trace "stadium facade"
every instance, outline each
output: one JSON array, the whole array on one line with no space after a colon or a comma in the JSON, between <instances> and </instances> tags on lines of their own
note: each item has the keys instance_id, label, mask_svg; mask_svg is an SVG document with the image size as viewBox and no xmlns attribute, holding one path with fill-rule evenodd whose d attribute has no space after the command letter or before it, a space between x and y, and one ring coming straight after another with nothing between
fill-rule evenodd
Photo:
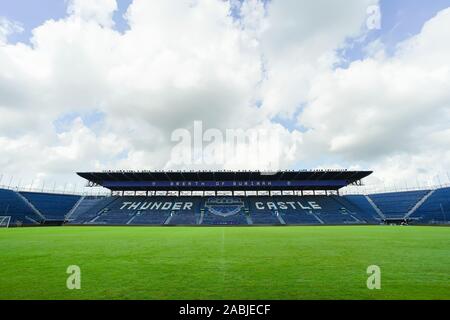
<instances>
[{"instance_id":1,"label":"stadium facade","mask_svg":"<svg viewBox=\"0 0 450 320\"><path fill-rule=\"evenodd\" d=\"M76 225L230 225L373 225L391 223L403 223L429 225L450 225L450 188L444 188L366 195L341 195L339 190L350 185L362 185L363 179L370 175L370 171L324 170L305 170L301 171L262 172L252 171L191 171L179 172L157 171L111 171L78 173L92 187L100 186L110 190L110 196L86 196L29 192L0 189L0 226Z\"/></svg>"}]
</instances>

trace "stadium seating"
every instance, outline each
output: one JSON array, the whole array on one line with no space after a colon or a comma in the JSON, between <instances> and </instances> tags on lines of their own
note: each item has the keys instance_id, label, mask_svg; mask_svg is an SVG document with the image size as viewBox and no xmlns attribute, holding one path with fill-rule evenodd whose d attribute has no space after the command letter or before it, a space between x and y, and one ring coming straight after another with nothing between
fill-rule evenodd
<instances>
[{"instance_id":1,"label":"stadium seating","mask_svg":"<svg viewBox=\"0 0 450 320\"><path fill-rule=\"evenodd\" d=\"M279 214L275 210L264 207L263 209L258 209L256 203L266 200L272 199L268 197L259 197L257 198L251 198L247 199L247 203L250 215L251 221L253 225L277 225L284 224L284 221L279 219Z\"/></svg>"},{"instance_id":2,"label":"stadium seating","mask_svg":"<svg viewBox=\"0 0 450 320\"><path fill-rule=\"evenodd\" d=\"M344 213L334 214L329 213L324 215L319 215L319 218L324 222L322 223L330 225L351 224L363 224L364 222L356 218L352 214L343 212Z\"/></svg>"},{"instance_id":3,"label":"stadium seating","mask_svg":"<svg viewBox=\"0 0 450 320\"><path fill-rule=\"evenodd\" d=\"M250 220L246 208L247 205L243 198L233 197L210 197L212 198L202 199L201 204L201 210L202 214L201 219L201 224L208 225L232 225L249 224Z\"/></svg>"},{"instance_id":4,"label":"stadium seating","mask_svg":"<svg viewBox=\"0 0 450 320\"><path fill-rule=\"evenodd\" d=\"M269 211L260 212L251 210L250 216L252 224L255 225L277 225L281 224L281 222L278 216L275 212Z\"/></svg>"},{"instance_id":5,"label":"stadium seating","mask_svg":"<svg viewBox=\"0 0 450 320\"><path fill-rule=\"evenodd\" d=\"M118 197L84 197L81 201L72 213L67 219L70 224L89 224L89 222L95 219L100 215L101 211L115 201L119 199Z\"/></svg>"},{"instance_id":6,"label":"stadium seating","mask_svg":"<svg viewBox=\"0 0 450 320\"><path fill-rule=\"evenodd\" d=\"M79 200L81 196L72 195L50 194L43 193L25 192L19 193L26 198L37 210L44 215L47 221L49 220L64 221L66 215L74 206Z\"/></svg>"},{"instance_id":7,"label":"stadium seating","mask_svg":"<svg viewBox=\"0 0 450 320\"><path fill-rule=\"evenodd\" d=\"M175 213L177 214L172 215L170 219L167 223L171 225L196 225L198 224L200 219L200 215L194 212L184 211L180 212Z\"/></svg>"},{"instance_id":8,"label":"stadium seating","mask_svg":"<svg viewBox=\"0 0 450 320\"><path fill-rule=\"evenodd\" d=\"M309 211L303 209L294 203L300 199L305 203L311 199L304 197L301 198L297 197L284 197L278 196L276 197L262 197L252 198L248 200L252 219L254 224L265 224L269 220L271 224L320 224L320 221Z\"/></svg>"},{"instance_id":9,"label":"stadium seating","mask_svg":"<svg viewBox=\"0 0 450 320\"><path fill-rule=\"evenodd\" d=\"M362 195L348 195L341 197L335 197L336 200L339 201L352 212L357 214L357 218L368 223L374 224L378 224L382 223L382 217L379 215L368 201L366 197Z\"/></svg>"},{"instance_id":10,"label":"stadium seating","mask_svg":"<svg viewBox=\"0 0 450 320\"><path fill-rule=\"evenodd\" d=\"M426 201L414 212L413 212L409 218L412 220L412 223L421 224L450 224L450 188L442 188L434 191Z\"/></svg>"},{"instance_id":11,"label":"stadium seating","mask_svg":"<svg viewBox=\"0 0 450 320\"><path fill-rule=\"evenodd\" d=\"M129 224L130 220L131 222L135 215L134 213L130 213L108 212L104 212L103 214L99 216L100 217L91 223L95 224L99 224L118 225L124 225Z\"/></svg>"},{"instance_id":12,"label":"stadium seating","mask_svg":"<svg viewBox=\"0 0 450 320\"><path fill-rule=\"evenodd\" d=\"M184 210L174 211L166 222L166 224L175 225L195 225L199 224L201 216L200 213L200 207L201 203L200 199L194 199L196 198L190 200L194 203L194 207L190 210ZM180 198L186 201L190 198Z\"/></svg>"},{"instance_id":13,"label":"stadium seating","mask_svg":"<svg viewBox=\"0 0 450 320\"><path fill-rule=\"evenodd\" d=\"M409 210L413 208L430 190L423 190L419 191L415 191L403 192L391 193L375 194L369 196L376 205L387 218L394 219L402 219L407 214Z\"/></svg>"},{"instance_id":14,"label":"stadium seating","mask_svg":"<svg viewBox=\"0 0 450 320\"><path fill-rule=\"evenodd\" d=\"M319 223L326 224L351 224L362 223L362 221L354 218L350 213L351 211L338 201L337 202L336 197L330 196L309 196L304 200L308 201L313 201L321 205L321 210L316 211L308 210L309 216L309 220L311 224L315 224ZM286 221L289 223L290 219ZM315 218L315 221L312 219Z\"/></svg>"},{"instance_id":15,"label":"stadium seating","mask_svg":"<svg viewBox=\"0 0 450 320\"><path fill-rule=\"evenodd\" d=\"M357 209L351 210L344 204L337 200L338 197L326 196L305 196L301 197L288 196L278 197L259 197L250 201L251 214L252 218L257 214L266 213L266 216L271 215L282 221L283 224L296 224L300 225L321 224L341 224L368 223L364 220L361 220L353 216L359 213ZM260 202L273 203L278 207L269 209L266 205L261 207Z\"/></svg>"},{"instance_id":16,"label":"stadium seating","mask_svg":"<svg viewBox=\"0 0 450 320\"><path fill-rule=\"evenodd\" d=\"M10 224L11 226L18 225L27 225L38 224L42 222L43 218L33 210L31 206L24 201L15 191L9 190L0 189L0 216L11 216Z\"/></svg>"},{"instance_id":17,"label":"stadium seating","mask_svg":"<svg viewBox=\"0 0 450 320\"><path fill-rule=\"evenodd\" d=\"M168 219L171 215L171 213L169 212L152 212L145 211L141 212L137 212L135 217L129 223L129 224L134 225L164 225Z\"/></svg>"},{"instance_id":18,"label":"stadium seating","mask_svg":"<svg viewBox=\"0 0 450 320\"><path fill-rule=\"evenodd\" d=\"M244 213L242 212L239 213L231 216L218 216L208 212L209 213L205 213L202 220L202 224L207 225L244 225L248 224L248 220Z\"/></svg>"},{"instance_id":19,"label":"stadium seating","mask_svg":"<svg viewBox=\"0 0 450 320\"><path fill-rule=\"evenodd\" d=\"M317 195L298 196L218 197L143 197L135 196L117 197L81 197L73 195L65 195L25 192L17 192L10 190L0 190L0 216L11 216L10 225L25 225L38 224L50 221L64 221L68 224L77 225L282 225L324 225L365 224L381 224L392 219L407 219L416 224L448 224L450 220L450 188L443 189L377 194L367 196L359 195L333 196Z\"/></svg>"},{"instance_id":20,"label":"stadium seating","mask_svg":"<svg viewBox=\"0 0 450 320\"><path fill-rule=\"evenodd\" d=\"M321 224L320 218L319 218L315 215L311 213L310 214L306 213L302 213L291 211L286 211L288 212L284 212L280 213L281 217L283 220L285 224L302 225L317 224Z\"/></svg>"},{"instance_id":21,"label":"stadium seating","mask_svg":"<svg viewBox=\"0 0 450 320\"><path fill-rule=\"evenodd\" d=\"M86 210L82 213L71 223L79 223L81 219L83 224L108 224L148 225L158 225L169 224L171 220L181 224L196 224L198 220L198 202L196 199L179 197L180 198L156 197L114 197L110 198L105 198L96 202L92 208Z\"/></svg>"}]
</instances>

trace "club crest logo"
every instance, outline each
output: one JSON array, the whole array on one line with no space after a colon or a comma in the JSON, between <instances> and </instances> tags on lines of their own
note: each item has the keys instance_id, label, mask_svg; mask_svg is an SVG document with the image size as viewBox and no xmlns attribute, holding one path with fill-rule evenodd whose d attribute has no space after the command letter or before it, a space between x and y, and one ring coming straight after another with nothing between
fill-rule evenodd
<instances>
[{"instance_id":1,"label":"club crest logo","mask_svg":"<svg viewBox=\"0 0 450 320\"><path fill-rule=\"evenodd\" d=\"M244 203L241 199L237 198L209 198L205 205L209 212L215 215L226 217L234 215L238 213L245 207Z\"/></svg>"}]
</instances>

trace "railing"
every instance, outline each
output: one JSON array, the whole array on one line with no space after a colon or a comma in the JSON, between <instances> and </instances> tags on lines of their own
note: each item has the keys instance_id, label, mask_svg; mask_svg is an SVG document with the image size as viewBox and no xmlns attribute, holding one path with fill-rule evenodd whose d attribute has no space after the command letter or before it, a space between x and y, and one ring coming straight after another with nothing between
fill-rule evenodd
<instances>
[{"instance_id":1,"label":"railing","mask_svg":"<svg viewBox=\"0 0 450 320\"><path fill-rule=\"evenodd\" d=\"M349 186L341 190L340 193L342 195L369 195L387 193L405 192L412 191L434 190L439 189L445 188L449 188L450 184L444 183L445 184L433 185L428 185L409 187L386 186L382 185L375 185L353 186Z\"/></svg>"},{"instance_id":2,"label":"railing","mask_svg":"<svg viewBox=\"0 0 450 320\"><path fill-rule=\"evenodd\" d=\"M444 183L446 184L434 185L427 185L411 187L400 187L394 186L374 185L350 186L343 188L340 192L341 195L368 195L386 193L405 192L410 191L433 190L450 187L450 184ZM109 196L112 194L109 190L102 188L98 188L94 191L93 188L85 188L90 190L89 191L83 190L84 191L68 190L63 190L39 188L19 187L15 187L0 185L0 189L4 189L19 192L30 192L54 194L65 195L92 196L96 196L100 197L105 196Z\"/></svg>"},{"instance_id":3,"label":"railing","mask_svg":"<svg viewBox=\"0 0 450 320\"><path fill-rule=\"evenodd\" d=\"M67 190L48 189L42 188L16 187L7 186L3 185L0 185L0 189L10 190L18 192L28 192L41 193L61 195L66 195L89 196L97 196L99 197L104 196L108 196L111 194L109 190L103 189L85 191Z\"/></svg>"}]
</instances>

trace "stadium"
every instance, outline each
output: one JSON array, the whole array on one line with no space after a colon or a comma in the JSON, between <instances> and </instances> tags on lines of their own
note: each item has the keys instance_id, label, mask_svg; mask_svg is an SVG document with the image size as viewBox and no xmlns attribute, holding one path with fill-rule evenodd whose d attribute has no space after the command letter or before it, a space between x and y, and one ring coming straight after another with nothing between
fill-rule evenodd
<instances>
[{"instance_id":1,"label":"stadium","mask_svg":"<svg viewBox=\"0 0 450 320\"><path fill-rule=\"evenodd\" d=\"M91 188L100 186L109 190L109 195L99 196L34 192L5 189L0 190L1 225L0 242L3 248L4 279L0 284L0 298L5 299L450 299L450 289L448 285L450 202L450 188L445 188L366 195L342 195L340 191L348 185L359 186L372 171L324 170L270 172L242 171L111 171L78 173ZM70 291L64 286L67 265L78 265L83 271L83 290ZM382 290L368 290L366 286L367 266L378 265L384 273ZM38 284L40 277L46 277L45 283Z\"/></svg>"},{"instance_id":2,"label":"stadium","mask_svg":"<svg viewBox=\"0 0 450 320\"><path fill-rule=\"evenodd\" d=\"M274 173L254 172L132 172L101 172L79 173L91 187L100 186L110 190L110 196L86 196L1 190L0 206L2 226L43 225L147 225L172 226L217 225L221 226L252 225L369 225L392 224L445 225L450 222L450 188L363 195L340 195L339 190L349 185L361 185L363 179L370 175L371 171L282 171Z\"/></svg>"},{"instance_id":3,"label":"stadium","mask_svg":"<svg viewBox=\"0 0 450 320\"><path fill-rule=\"evenodd\" d=\"M372 300L450 300L450 0L425 1L379 0L41 0L0 1L0 303L7 299L5 310L53 311L54 300L109 300L98 310L114 312L115 304L128 318L140 303L146 315L158 311L179 316L213 317L214 312L195 314L196 309L228 304L245 311L273 309L270 319L291 307L294 315L303 317L308 300L321 300L312 304L311 313L317 316L325 309L336 315L336 300L371 300L366 310L386 312L386 308L374 308ZM25 309L24 300L49 300ZM420 305L414 302L397 308L402 313ZM357 313L343 302L345 316ZM122 300L146 300L126 307ZM70 304L64 311L82 310Z\"/></svg>"}]
</instances>

